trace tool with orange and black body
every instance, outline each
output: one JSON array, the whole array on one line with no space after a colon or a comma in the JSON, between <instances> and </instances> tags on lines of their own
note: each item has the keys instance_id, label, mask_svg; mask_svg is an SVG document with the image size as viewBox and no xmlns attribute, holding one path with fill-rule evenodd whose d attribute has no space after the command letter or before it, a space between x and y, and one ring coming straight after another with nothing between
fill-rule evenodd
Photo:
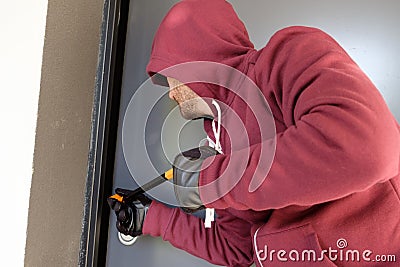
<instances>
[{"instance_id":1,"label":"tool with orange and black body","mask_svg":"<svg viewBox=\"0 0 400 267\"><path fill-rule=\"evenodd\" d=\"M129 204L129 201L136 200L137 196L138 196L163 183L166 181L171 180L173 177L173 169L171 169L166 172L158 177L154 179L132 191L126 196L122 196L118 194L115 194L109 198L117 200L119 202Z\"/></svg>"}]
</instances>

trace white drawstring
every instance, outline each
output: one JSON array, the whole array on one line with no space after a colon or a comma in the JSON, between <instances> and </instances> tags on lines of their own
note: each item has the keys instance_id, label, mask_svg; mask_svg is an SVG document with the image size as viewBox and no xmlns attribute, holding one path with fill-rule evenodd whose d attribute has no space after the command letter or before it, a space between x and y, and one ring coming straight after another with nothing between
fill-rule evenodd
<instances>
[{"instance_id":1,"label":"white drawstring","mask_svg":"<svg viewBox=\"0 0 400 267\"><path fill-rule=\"evenodd\" d=\"M215 120L212 121L212 126L215 140L215 144L213 141L212 144L213 145L215 150L216 150L220 153L223 154L222 152L222 148L220 143L221 125L221 109L218 103L214 100L212 100L212 103L215 107L217 111L217 128L215 125Z\"/></svg>"},{"instance_id":2,"label":"white drawstring","mask_svg":"<svg viewBox=\"0 0 400 267\"><path fill-rule=\"evenodd\" d=\"M207 135L207 141L208 139L209 146L213 148L221 154L223 154L222 149L220 142L221 126L221 109L218 103L214 100L212 100L212 103L215 107L217 111L217 128L215 125L215 120L212 121L212 125L215 141L215 142L210 138ZM205 228L211 228L211 222L214 221L214 209L212 208L206 208L205 220L204 225L205 223Z\"/></svg>"},{"instance_id":3,"label":"white drawstring","mask_svg":"<svg viewBox=\"0 0 400 267\"><path fill-rule=\"evenodd\" d=\"M263 267L263 266L259 253L257 243L257 237L258 231L259 231L261 227L259 227L256 231L253 237L253 240L255 251L257 258L258 261L261 267Z\"/></svg>"}]
</instances>

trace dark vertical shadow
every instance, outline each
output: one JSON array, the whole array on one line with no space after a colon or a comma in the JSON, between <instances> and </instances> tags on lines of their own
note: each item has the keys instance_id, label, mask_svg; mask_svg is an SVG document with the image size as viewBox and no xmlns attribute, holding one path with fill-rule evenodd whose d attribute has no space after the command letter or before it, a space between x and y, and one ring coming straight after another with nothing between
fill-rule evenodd
<instances>
[{"instance_id":1,"label":"dark vertical shadow","mask_svg":"<svg viewBox=\"0 0 400 267\"><path fill-rule=\"evenodd\" d=\"M120 103L127 24L129 11L129 0L106 0L104 6L101 43L99 49L99 62L97 74L92 120L91 144L88 162L88 170L85 199L85 206L79 260L79 266L105 266L107 252L109 217L110 211L106 199L112 192L113 175Z\"/></svg>"}]
</instances>

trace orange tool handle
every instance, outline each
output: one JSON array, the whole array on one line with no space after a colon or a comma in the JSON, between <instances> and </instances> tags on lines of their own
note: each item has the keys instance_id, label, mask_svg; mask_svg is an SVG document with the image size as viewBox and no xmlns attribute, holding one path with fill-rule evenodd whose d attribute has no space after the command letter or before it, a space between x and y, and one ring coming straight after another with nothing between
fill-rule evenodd
<instances>
[{"instance_id":1,"label":"orange tool handle","mask_svg":"<svg viewBox=\"0 0 400 267\"><path fill-rule=\"evenodd\" d=\"M147 191L159 185L168 180L171 180L173 177L173 169L170 169L162 175L152 180L140 187L132 191L129 195L124 197L118 194L116 194L110 197L111 198L117 200L117 201L122 203L128 201L128 200L133 198L140 194L142 194Z\"/></svg>"}]
</instances>

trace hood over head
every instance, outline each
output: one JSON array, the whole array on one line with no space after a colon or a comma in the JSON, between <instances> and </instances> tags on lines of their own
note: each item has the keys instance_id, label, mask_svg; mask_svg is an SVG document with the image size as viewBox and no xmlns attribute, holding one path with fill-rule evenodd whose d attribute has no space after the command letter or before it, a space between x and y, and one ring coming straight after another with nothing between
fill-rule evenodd
<instances>
[{"instance_id":1,"label":"hood over head","mask_svg":"<svg viewBox=\"0 0 400 267\"><path fill-rule=\"evenodd\" d=\"M254 49L244 25L235 12L231 4L224 0L183 0L172 7L161 23L154 39L150 60L147 67L147 71L154 83L168 87L165 77L170 76L186 84L201 97L216 99L227 104L231 101L234 95L224 87L204 82L210 80L205 77L213 71L194 67L170 68L178 64L192 62L214 62L223 64L243 72L242 63L247 53ZM216 72L211 75L227 75ZM202 72L210 72L203 77ZM229 77L219 77L216 79L225 79Z\"/></svg>"}]
</instances>

